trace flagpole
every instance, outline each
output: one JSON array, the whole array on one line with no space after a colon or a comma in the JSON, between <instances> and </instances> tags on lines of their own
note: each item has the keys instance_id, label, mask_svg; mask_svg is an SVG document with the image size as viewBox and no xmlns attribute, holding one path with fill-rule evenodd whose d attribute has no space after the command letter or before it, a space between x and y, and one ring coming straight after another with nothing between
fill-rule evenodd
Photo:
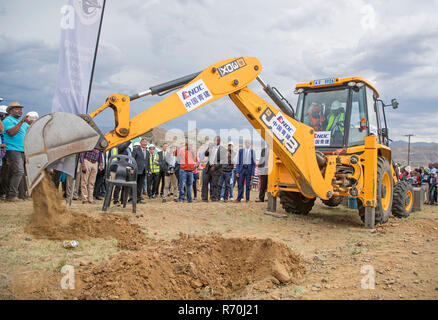
<instances>
[{"instance_id":1,"label":"flagpole","mask_svg":"<svg viewBox=\"0 0 438 320\"><path fill-rule=\"evenodd\" d=\"M86 113L88 113L88 109L91 91L94 72L99 43L101 30L103 19L106 0L103 0L102 12L99 26L96 44L94 56L93 61L91 74L89 86L87 102L86 111Z\"/></svg>"},{"instance_id":2,"label":"flagpole","mask_svg":"<svg viewBox=\"0 0 438 320\"><path fill-rule=\"evenodd\" d=\"M103 19L106 0L103 0L102 11L99 27L98 32L95 50L92 67L90 80L89 85L87 101L86 110L87 115L88 113L89 102L90 98L92 85L94 73L95 66L99 43L101 30ZM71 193L69 198L67 202L68 202L69 206L71 206L72 202L72 200L75 188L76 188L78 168L79 164L79 157L77 154L76 156L75 172L74 174L73 185Z\"/></svg>"}]
</instances>

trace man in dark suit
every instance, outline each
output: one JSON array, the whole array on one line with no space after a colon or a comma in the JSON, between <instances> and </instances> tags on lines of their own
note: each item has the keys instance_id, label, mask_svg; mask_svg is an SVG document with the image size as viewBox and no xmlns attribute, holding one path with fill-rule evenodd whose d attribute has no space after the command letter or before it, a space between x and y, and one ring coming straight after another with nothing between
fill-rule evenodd
<instances>
[{"instance_id":1,"label":"man in dark suit","mask_svg":"<svg viewBox=\"0 0 438 320\"><path fill-rule=\"evenodd\" d=\"M164 189L166 173L165 160L169 152L168 149L168 144L164 143L162 147L162 150L158 152L159 159L160 165L160 170L158 182L158 186L156 192L158 195L158 190L161 197L162 197L164 193Z\"/></svg>"},{"instance_id":2,"label":"man in dark suit","mask_svg":"<svg viewBox=\"0 0 438 320\"><path fill-rule=\"evenodd\" d=\"M255 156L254 151L251 147L251 144L249 140L245 140L245 148L239 150L238 159L236 170L236 177L238 180L238 196L235 202L239 202L242 200L244 191L243 188L246 182L246 202L249 202L250 198L250 194L251 180L253 179L255 170Z\"/></svg>"},{"instance_id":3,"label":"man in dark suit","mask_svg":"<svg viewBox=\"0 0 438 320\"><path fill-rule=\"evenodd\" d=\"M222 165L227 163L227 149L220 145L220 137L216 136L214 141L214 145L208 148L205 152L205 156L208 156L208 160L205 168L203 172L203 181L202 192L201 196L203 201L206 202L208 201L208 183L212 184L211 185L211 200L214 202L219 201L220 197L220 186L219 181L222 174Z\"/></svg>"},{"instance_id":4,"label":"man in dark suit","mask_svg":"<svg viewBox=\"0 0 438 320\"><path fill-rule=\"evenodd\" d=\"M142 197L142 190L146 175L149 170L149 161L147 161L149 158L149 153L147 149L147 140L143 137L140 142L140 147L135 147L132 152L132 156L135 160L137 164L138 171L137 178L137 203L144 203Z\"/></svg>"}]
</instances>

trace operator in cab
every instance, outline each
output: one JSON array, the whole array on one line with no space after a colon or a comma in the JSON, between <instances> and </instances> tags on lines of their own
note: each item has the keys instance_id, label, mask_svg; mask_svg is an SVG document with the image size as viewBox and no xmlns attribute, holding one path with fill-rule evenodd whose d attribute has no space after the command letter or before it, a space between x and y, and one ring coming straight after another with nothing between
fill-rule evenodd
<instances>
[{"instance_id":1,"label":"operator in cab","mask_svg":"<svg viewBox=\"0 0 438 320\"><path fill-rule=\"evenodd\" d=\"M345 110L342 106L341 102L336 100L332 102L330 112L327 117L327 125L325 131L330 131L331 135L332 145L339 146L343 145L344 139L344 126Z\"/></svg>"},{"instance_id":2,"label":"operator in cab","mask_svg":"<svg viewBox=\"0 0 438 320\"><path fill-rule=\"evenodd\" d=\"M304 120L304 124L311 126L316 131L324 131L325 127L325 124L326 120L323 114L322 108L321 104L317 103L318 102L313 102L310 107L309 106L308 112L305 116Z\"/></svg>"}]
</instances>

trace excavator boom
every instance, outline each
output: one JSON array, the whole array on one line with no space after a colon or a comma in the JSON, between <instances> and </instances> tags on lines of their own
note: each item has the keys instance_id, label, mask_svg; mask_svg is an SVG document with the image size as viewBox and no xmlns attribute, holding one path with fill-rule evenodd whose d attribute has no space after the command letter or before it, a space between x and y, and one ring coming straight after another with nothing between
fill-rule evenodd
<instances>
[{"instance_id":1,"label":"excavator boom","mask_svg":"<svg viewBox=\"0 0 438 320\"><path fill-rule=\"evenodd\" d=\"M66 156L94 149L105 150L137 137L160 125L228 95L254 128L258 129L263 137L285 165L297 183L297 187L304 196L311 198L318 197L328 199L334 194L330 176L324 177L318 164L314 143L314 129L293 119L293 109L279 93L261 80L259 76L262 66L256 57L241 57L224 60L214 64L200 72L160 85L130 97L125 95L117 94L110 95L104 104L88 115L76 115L61 113L52 113L41 118L30 127L24 142L29 189L31 190L41 179L41 172L56 160ZM160 94L177 88L177 91L130 119L130 101L152 94ZM98 130L92 119L107 108L113 108L116 128L104 135ZM262 84L264 90L275 102L276 108L246 87L256 79Z\"/></svg>"}]
</instances>

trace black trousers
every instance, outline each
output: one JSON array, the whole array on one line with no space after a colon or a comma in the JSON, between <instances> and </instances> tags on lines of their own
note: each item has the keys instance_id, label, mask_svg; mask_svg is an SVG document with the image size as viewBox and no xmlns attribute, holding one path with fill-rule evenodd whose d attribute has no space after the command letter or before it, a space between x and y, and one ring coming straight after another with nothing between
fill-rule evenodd
<instances>
[{"instance_id":1,"label":"black trousers","mask_svg":"<svg viewBox=\"0 0 438 320\"><path fill-rule=\"evenodd\" d=\"M163 195L165 180L165 175L166 177L165 171L160 171L158 180L157 189L155 193L158 194L158 189L161 191L159 192L161 196Z\"/></svg>"},{"instance_id":2,"label":"black trousers","mask_svg":"<svg viewBox=\"0 0 438 320\"><path fill-rule=\"evenodd\" d=\"M219 201L220 197L220 186L219 181L222 174L223 173L221 169L217 169L212 172L210 168L209 172L203 173L202 189L201 196L202 200L208 200L208 188L209 190L208 184L210 183L211 186L210 191L210 199L213 201Z\"/></svg>"},{"instance_id":3,"label":"black trousers","mask_svg":"<svg viewBox=\"0 0 438 320\"><path fill-rule=\"evenodd\" d=\"M159 177L159 173L151 173L147 175L148 187L148 197L152 197L152 196L157 194L156 192L158 189Z\"/></svg>"},{"instance_id":4,"label":"black trousers","mask_svg":"<svg viewBox=\"0 0 438 320\"><path fill-rule=\"evenodd\" d=\"M211 182L212 184L212 175L209 170L208 173L204 168L202 176L202 180L201 197L203 201L208 201L209 185Z\"/></svg>"},{"instance_id":5,"label":"black trousers","mask_svg":"<svg viewBox=\"0 0 438 320\"><path fill-rule=\"evenodd\" d=\"M137 202L141 200L142 199L142 195L143 187L146 177L146 173L144 172L142 173L137 175Z\"/></svg>"},{"instance_id":6,"label":"black trousers","mask_svg":"<svg viewBox=\"0 0 438 320\"><path fill-rule=\"evenodd\" d=\"M0 195L3 196L7 196L9 191L9 171L7 159L5 156L2 160L3 163L2 164L0 174Z\"/></svg>"},{"instance_id":7,"label":"black trousers","mask_svg":"<svg viewBox=\"0 0 438 320\"><path fill-rule=\"evenodd\" d=\"M264 201L266 190L267 192L268 179L268 175L260 175L260 184L259 199L262 201Z\"/></svg>"},{"instance_id":8,"label":"black trousers","mask_svg":"<svg viewBox=\"0 0 438 320\"><path fill-rule=\"evenodd\" d=\"M212 188L211 197L213 201L219 201L220 199L220 193L221 187L219 183L220 177L221 177L223 173L222 170L215 170L212 175Z\"/></svg>"},{"instance_id":9,"label":"black trousers","mask_svg":"<svg viewBox=\"0 0 438 320\"><path fill-rule=\"evenodd\" d=\"M99 170L99 168L96 177L96 179L93 193L94 197L104 196L104 184L105 170Z\"/></svg>"}]
</instances>

